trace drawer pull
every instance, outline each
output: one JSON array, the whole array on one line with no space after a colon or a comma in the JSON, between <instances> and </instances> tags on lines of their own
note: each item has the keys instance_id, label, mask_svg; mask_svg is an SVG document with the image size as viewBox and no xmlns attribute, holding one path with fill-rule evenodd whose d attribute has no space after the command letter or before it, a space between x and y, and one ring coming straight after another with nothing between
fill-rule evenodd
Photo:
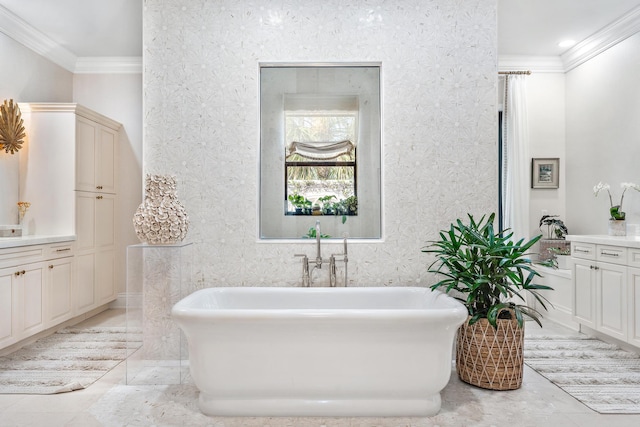
<instances>
[{"instance_id":1,"label":"drawer pull","mask_svg":"<svg viewBox=\"0 0 640 427\"><path fill-rule=\"evenodd\" d=\"M602 251L601 250L601 255L617 257L619 257L619 253L610 252Z\"/></svg>"},{"instance_id":2,"label":"drawer pull","mask_svg":"<svg viewBox=\"0 0 640 427\"><path fill-rule=\"evenodd\" d=\"M103 199L103 196L96 196L96 199L100 200Z\"/></svg>"},{"instance_id":3,"label":"drawer pull","mask_svg":"<svg viewBox=\"0 0 640 427\"><path fill-rule=\"evenodd\" d=\"M70 248L63 248L61 249L56 249L56 252L62 252L69 251L72 249Z\"/></svg>"},{"instance_id":4,"label":"drawer pull","mask_svg":"<svg viewBox=\"0 0 640 427\"><path fill-rule=\"evenodd\" d=\"M95 188L99 190L103 189L103 186L98 186Z\"/></svg>"},{"instance_id":5,"label":"drawer pull","mask_svg":"<svg viewBox=\"0 0 640 427\"><path fill-rule=\"evenodd\" d=\"M578 248L575 248L575 252L588 253L590 253L590 250Z\"/></svg>"}]
</instances>

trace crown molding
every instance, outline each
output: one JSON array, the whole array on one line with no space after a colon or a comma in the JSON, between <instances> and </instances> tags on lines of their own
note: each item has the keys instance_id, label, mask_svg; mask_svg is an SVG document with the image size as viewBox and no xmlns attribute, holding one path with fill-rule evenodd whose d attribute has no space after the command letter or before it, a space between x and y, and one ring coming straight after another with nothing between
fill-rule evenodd
<instances>
[{"instance_id":1,"label":"crown molding","mask_svg":"<svg viewBox=\"0 0 640 427\"><path fill-rule=\"evenodd\" d=\"M565 71L566 73L640 31L640 5L627 13L618 19L587 38L565 52L561 56Z\"/></svg>"},{"instance_id":2,"label":"crown molding","mask_svg":"<svg viewBox=\"0 0 640 427\"><path fill-rule=\"evenodd\" d=\"M20 102L19 105L21 110L26 114L33 112L64 113L73 113L91 120L96 121L116 131L122 127L122 124L112 119L79 104L75 103L40 103Z\"/></svg>"},{"instance_id":3,"label":"crown molding","mask_svg":"<svg viewBox=\"0 0 640 427\"><path fill-rule=\"evenodd\" d=\"M78 74L101 74L105 73L110 74L142 74L142 57L81 57L76 60L75 73Z\"/></svg>"},{"instance_id":4,"label":"crown molding","mask_svg":"<svg viewBox=\"0 0 640 427\"><path fill-rule=\"evenodd\" d=\"M0 5L0 31L17 42L32 50L38 54L72 73L87 74L120 74L124 73L131 74L142 74L142 57L78 57L46 35L4 7Z\"/></svg>"},{"instance_id":5,"label":"crown molding","mask_svg":"<svg viewBox=\"0 0 640 427\"><path fill-rule=\"evenodd\" d=\"M72 52L61 46L45 34L41 32L4 7L0 5L0 31L6 35L42 56L71 72L74 71L77 58Z\"/></svg>"},{"instance_id":6,"label":"crown molding","mask_svg":"<svg viewBox=\"0 0 640 427\"><path fill-rule=\"evenodd\" d=\"M524 71L528 70L537 73L563 73L565 72L563 64L559 56L537 56L515 55L500 55L498 59L498 71L502 72L513 71Z\"/></svg>"}]
</instances>

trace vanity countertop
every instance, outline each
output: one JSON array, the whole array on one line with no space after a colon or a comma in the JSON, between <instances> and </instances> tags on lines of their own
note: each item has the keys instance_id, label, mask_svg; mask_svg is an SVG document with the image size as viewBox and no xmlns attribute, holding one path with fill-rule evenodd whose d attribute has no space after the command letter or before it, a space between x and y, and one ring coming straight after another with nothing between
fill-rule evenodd
<instances>
[{"instance_id":1,"label":"vanity countertop","mask_svg":"<svg viewBox=\"0 0 640 427\"><path fill-rule=\"evenodd\" d=\"M0 237L0 249L27 246L72 241L76 241L76 235L26 235L28 236L14 237Z\"/></svg>"},{"instance_id":2,"label":"vanity countertop","mask_svg":"<svg viewBox=\"0 0 640 427\"><path fill-rule=\"evenodd\" d=\"M598 235L567 235L566 239L570 241L614 246L621 246L633 248L640 248L640 236L635 235L629 236L620 236Z\"/></svg>"}]
</instances>

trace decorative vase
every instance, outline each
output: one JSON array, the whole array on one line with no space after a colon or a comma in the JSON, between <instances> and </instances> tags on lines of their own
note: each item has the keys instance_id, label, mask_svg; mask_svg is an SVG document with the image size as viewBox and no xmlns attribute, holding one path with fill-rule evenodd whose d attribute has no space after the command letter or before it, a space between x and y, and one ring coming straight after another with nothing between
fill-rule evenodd
<instances>
[{"instance_id":1,"label":"decorative vase","mask_svg":"<svg viewBox=\"0 0 640 427\"><path fill-rule=\"evenodd\" d=\"M472 325L468 325L468 319L458 330L456 354L456 370L461 380L472 385L491 390L511 390L520 388L522 383L524 358L523 354L524 340L524 327L519 327L513 315L513 319L497 319L497 330L490 324L486 318L482 318Z\"/></svg>"},{"instance_id":2,"label":"decorative vase","mask_svg":"<svg viewBox=\"0 0 640 427\"><path fill-rule=\"evenodd\" d=\"M626 236L626 221L624 220L617 220L611 219L609 220L608 231L608 235L613 236Z\"/></svg>"},{"instance_id":3,"label":"decorative vase","mask_svg":"<svg viewBox=\"0 0 640 427\"><path fill-rule=\"evenodd\" d=\"M138 208L133 219L133 223L136 234L140 241L152 244L172 244L183 240L186 236L189 225L189 219L184 207L177 198L177 188L175 176L165 175L151 175L146 175L145 198Z\"/></svg>"}]
</instances>

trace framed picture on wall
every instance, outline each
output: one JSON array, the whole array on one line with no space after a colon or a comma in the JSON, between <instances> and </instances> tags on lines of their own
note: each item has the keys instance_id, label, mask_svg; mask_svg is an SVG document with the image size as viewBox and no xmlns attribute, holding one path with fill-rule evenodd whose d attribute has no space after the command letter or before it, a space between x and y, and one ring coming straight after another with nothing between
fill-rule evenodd
<instances>
[{"instance_id":1,"label":"framed picture on wall","mask_svg":"<svg viewBox=\"0 0 640 427\"><path fill-rule=\"evenodd\" d=\"M559 188L559 158L532 158L532 182L531 187L535 189L555 189Z\"/></svg>"}]
</instances>

